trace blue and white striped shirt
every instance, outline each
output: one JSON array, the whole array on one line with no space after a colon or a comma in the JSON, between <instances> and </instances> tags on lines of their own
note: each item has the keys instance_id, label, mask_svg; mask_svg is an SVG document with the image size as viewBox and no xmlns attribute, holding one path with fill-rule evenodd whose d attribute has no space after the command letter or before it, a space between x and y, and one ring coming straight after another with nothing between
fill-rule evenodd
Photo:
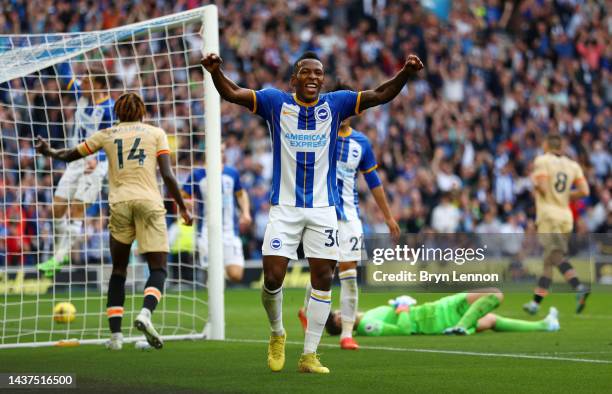
<instances>
[{"instance_id":1,"label":"blue and white striped shirt","mask_svg":"<svg viewBox=\"0 0 612 394\"><path fill-rule=\"evenodd\" d=\"M238 218L235 201L235 194L243 189L242 188L238 171L232 167L224 166L222 173L222 226L224 237L230 237L238 234ZM196 218L201 218L201 220L196 220L198 235L206 231L205 204L207 189L206 172L206 168L195 168L183 186L183 191L190 196L195 197L196 207Z\"/></svg>"},{"instance_id":2,"label":"blue and white striped shirt","mask_svg":"<svg viewBox=\"0 0 612 394\"><path fill-rule=\"evenodd\" d=\"M320 95L316 102L309 104L301 102L295 95L275 89L265 89L254 92L254 105L253 112L261 116L267 123L272 140L273 160L273 179L270 199L272 205L284 205L307 208L335 206L339 200L336 178L336 147L340 123L345 119L357 113L361 93L349 91L337 91Z\"/></svg>"},{"instance_id":3,"label":"blue and white striped shirt","mask_svg":"<svg viewBox=\"0 0 612 394\"><path fill-rule=\"evenodd\" d=\"M337 177L337 184L339 192L340 201L337 205L337 213L338 219L349 221L359 219L359 202L357 188L357 177L359 171L363 174L370 189L372 189L380 185L381 183L376 172L377 163L369 141L366 136L358 131L351 129L347 135L340 134L338 138Z\"/></svg>"}]
</instances>

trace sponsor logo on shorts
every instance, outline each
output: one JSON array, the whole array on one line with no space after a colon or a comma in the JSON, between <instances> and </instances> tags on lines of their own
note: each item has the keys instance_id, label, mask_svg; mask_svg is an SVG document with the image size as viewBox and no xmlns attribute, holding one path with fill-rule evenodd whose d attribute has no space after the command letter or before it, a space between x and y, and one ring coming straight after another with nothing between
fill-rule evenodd
<instances>
[{"instance_id":1,"label":"sponsor logo on shorts","mask_svg":"<svg viewBox=\"0 0 612 394\"><path fill-rule=\"evenodd\" d=\"M279 238L275 238L270 241L270 246L273 250L277 250L281 248L282 246L282 242Z\"/></svg>"}]
</instances>

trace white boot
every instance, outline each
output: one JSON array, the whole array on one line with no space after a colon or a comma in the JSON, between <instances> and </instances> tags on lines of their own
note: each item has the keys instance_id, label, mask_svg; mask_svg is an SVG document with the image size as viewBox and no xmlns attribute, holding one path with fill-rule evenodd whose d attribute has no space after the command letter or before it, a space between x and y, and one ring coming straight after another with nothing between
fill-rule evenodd
<instances>
[{"instance_id":1,"label":"white boot","mask_svg":"<svg viewBox=\"0 0 612 394\"><path fill-rule=\"evenodd\" d=\"M160 350L163 346L163 342L160 336L155 329L152 324L150 315L151 313L147 308L143 308L139 314L135 319L134 326L145 335L147 342L153 347Z\"/></svg>"},{"instance_id":2,"label":"white boot","mask_svg":"<svg viewBox=\"0 0 612 394\"><path fill-rule=\"evenodd\" d=\"M112 350L121 350L123 345L123 334L120 332L116 333L112 333L110 339L106 341L105 346L107 349Z\"/></svg>"}]
</instances>

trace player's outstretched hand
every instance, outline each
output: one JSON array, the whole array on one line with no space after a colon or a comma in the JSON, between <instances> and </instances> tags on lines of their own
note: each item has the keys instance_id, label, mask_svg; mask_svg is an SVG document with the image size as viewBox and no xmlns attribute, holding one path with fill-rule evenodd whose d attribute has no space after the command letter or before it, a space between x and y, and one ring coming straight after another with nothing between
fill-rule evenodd
<instances>
[{"instance_id":1,"label":"player's outstretched hand","mask_svg":"<svg viewBox=\"0 0 612 394\"><path fill-rule=\"evenodd\" d=\"M416 73L424 68L424 66L422 62L417 55L411 54L410 54L406 60L404 67L411 71L411 72Z\"/></svg>"},{"instance_id":2,"label":"player's outstretched hand","mask_svg":"<svg viewBox=\"0 0 612 394\"><path fill-rule=\"evenodd\" d=\"M251 224L252 223L252 219L250 215L251 214L244 214L239 216L239 223L240 229L244 229L246 231Z\"/></svg>"},{"instance_id":3,"label":"player's outstretched hand","mask_svg":"<svg viewBox=\"0 0 612 394\"><path fill-rule=\"evenodd\" d=\"M48 142L39 136L38 135L37 140L35 147L37 152L45 156L50 156L51 152L50 153L51 150Z\"/></svg>"},{"instance_id":4,"label":"player's outstretched hand","mask_svg":"<svg viewBox=\"0 0 612 394\"><path fill-rule=\"evenodd\" d=\"M201 61L201 65L209 72L211 73L219 68L223 61L220 56L214 53L209 53L205 54Z\"/></svg>"},{"instance_id":5,"label":"player's outstretched hand","mask_svg":"<svg viewBox=\"0 0 612 394\"><path fill-rule=\"evenodd\" d=\"M186 208L184 209L180 209L180 214L183 220L185 225L191 226L193 223L193 219L191 214Z\"/></svg>"},{"instance_id":6,"label":"player's outstretched hand","mask_svg":"<svg viewBox=\"0 0 612 394\"><path fill-rule=\"evenodd\" d=\"M385 221L392 237L396 242L399 240L401 230L397 222L392 218L389 219Z\"/></svg>"}]
</instances>

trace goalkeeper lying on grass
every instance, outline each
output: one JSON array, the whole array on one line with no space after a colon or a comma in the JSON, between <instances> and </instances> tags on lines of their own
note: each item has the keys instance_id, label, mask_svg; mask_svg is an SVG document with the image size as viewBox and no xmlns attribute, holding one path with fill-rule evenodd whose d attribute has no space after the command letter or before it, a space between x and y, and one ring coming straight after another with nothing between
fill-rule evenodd
<instances>
[{"instance_id":1,"label":"goalkeeper lying on grass","mask_svg":"<svg viewBox=\"0 0 612 394\"><path fill-rule=\"evenodd\" d=\"M461 293L445 297L433 302L429 302L422 305L416 305L416 300L408 296L402 296L389 301L389 305L380 306L363 313L359 313L355 322L355 328L357 335L366 336L394 336L419 334L430 335L440 334L457 335L466 335L486 330L523 332L536 331L558 331L560 328L557 309L551 306L549 313L543 320L535 321L529 321L507 318L492 313L500 304L503 300L503 293L497 289L484 289L477 292ZM339 311L335 311L330 314L326 324L326 329L330 335L338 335L341 331L341 319Z\"/></svg>"}]
</instances>

